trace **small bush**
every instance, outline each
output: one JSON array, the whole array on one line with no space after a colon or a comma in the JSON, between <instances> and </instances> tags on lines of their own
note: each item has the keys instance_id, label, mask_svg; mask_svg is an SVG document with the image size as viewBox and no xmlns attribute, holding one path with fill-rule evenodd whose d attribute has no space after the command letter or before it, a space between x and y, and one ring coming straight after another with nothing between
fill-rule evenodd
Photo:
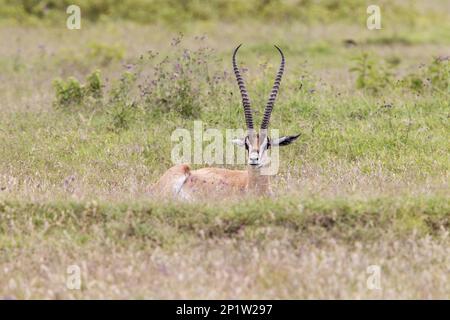
<instances>
[{"instance_id":1,"label":"small bush","mask_svg":"<svg viewBox=\"0 0 450 320\"><path fill-rule=\"evenodd\" d=\"M421 93L427 90L434 92L450 92L450 59L447 57L440 57L435 59L427 66L422 66L419 72L413 72L405 76L400 82L403 86L416 92Z\"/></svg>"},{"instance_id":2,"label":"small bush","mask_svg":"<svg viewBox=\"0 0 450 320\"><path fill-rule=\"evenodd\" d=\"M349 70L357 74L356 83L357 88L361 89L365 89L374 94L378 94L379 93L393 83L393 76L391 72L388 67L384 64L378 61L373 57L366 53L363 54L355 58L356 64L357 65Z\"/></svg>"},{"instance_id":3,"label":"small bush","mask_svg":"<svg viewBox=\"0 0 450 320\"><path fill-rule=\"evenodd\" d=\"M109 127L110 130L114 132L119 132L123 130L128 130L130 126L130 123L134 120L136 115L137 105L135 102L122 102L114 105L112 107L108 112L111 118L111 124Z\"/></svg>"},{"instance_id":4,"label":"small bush","mask_svg":"<svg viewBox=\"0 0 450 320\"><path fill-rule=\"evenodd\" d=\"M58 79L54 80L53 85L55 89L55 97L54 106L58 108L65 108L79 106L88 106L97 105L101 102L103 95L103 87L101 79L100 71L96 70L87 77L85 84L81 84L77 79L71 77L66 80Z\"/></svg>"},{"instance_id":5,"label":"small bush","mask_svg":"<svg viewBox=\"0 0 450 320\"><path fill-rule=\"evenodd\" d=\"M100 71L96 70L87 77L87 82L85 88L86 95L95 99L100 99L103 97L102 86Z\"/></svg>"},{"instance_id":6,"label":"small bush","mask_svg":"<svg viewBox=\"0 0 450 320\"><path fill-rule=\"evenodd\" d=\"M125 72L121 77L117 83L111 90L108 105L108 112L111 118L111 124L109 128L112 131L117 132L128 129L131 121L135 118L135 116L138 104L132 99L131 94L132 90L137 79L135 75L129 72Z\"/></svg>"},{"instance_id":7,"label":"small bush","mask_svg":"<svg viewBox=\"0 0 450 320\"><path fill-rule=\"evenodd\" d=\"M58 107L67 107L75 105L80 105L83 99L83 90L82 86L76 78L70 77L67 81L61 80L63 79L58 79L54 80L53 84L56 92L56 99L54 105Z\"/></svg>"},{"instance_id":8,"label":"small bush","mask_svg":"<svg viewBox=\"0 0 450 320\"><path fill-rule=\"evenodd\" d=\"M154 109L164 112L173 112L185 118L192 118L199 117L203 108L208 102L208 98L212 95L218 93L214 89L220 79L223 79L218 72L211 71L210 63L213 58L211 49L204 47L194 50L185 49L180 46L182 35L178 38L174 39L172 43L175 53L173 57L166 57L153 68L151 76L140 86L140 91L145 108L149 110ZM151 60L156 56L152 55Z\"/></svg>"}]
</instances>

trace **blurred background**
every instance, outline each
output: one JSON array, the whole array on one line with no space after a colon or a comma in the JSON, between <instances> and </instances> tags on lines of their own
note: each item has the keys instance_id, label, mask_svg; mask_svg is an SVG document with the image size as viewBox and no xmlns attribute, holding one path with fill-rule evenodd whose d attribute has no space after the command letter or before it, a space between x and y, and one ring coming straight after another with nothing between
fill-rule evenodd
<instances>
[{"instance_id":1,"label":"blurred background","mask_svg":"<svg viewBox=\"0 0 450 320\"><path fill-rule=\"evenodd\" d=\"M129 21L144 24L151 24L162 23L172 26L180 26L198 21L210 22L247 23L256 21L265 22L314 24L312 23L331 24L342 23L360 24L365 22L365 8L372 4L380 6L383 10L383 17L388 25L394 25L408 24L408 27L432 26L435 19L448 17L449 2L444 0L419 1L415 0L378 1L350 0L339 1L335 0L233 0L229 1L223 0L204 1L200 0L125 0L120 2L112 0L81 0L77 1L53 0L1 0L1 6L0 17L19 23L43 23L47 25L54 25L59 23L69 5L75 4L81 7L83 12L83 18L90 22L123 21Z\"/></svg>"}]
</instances>

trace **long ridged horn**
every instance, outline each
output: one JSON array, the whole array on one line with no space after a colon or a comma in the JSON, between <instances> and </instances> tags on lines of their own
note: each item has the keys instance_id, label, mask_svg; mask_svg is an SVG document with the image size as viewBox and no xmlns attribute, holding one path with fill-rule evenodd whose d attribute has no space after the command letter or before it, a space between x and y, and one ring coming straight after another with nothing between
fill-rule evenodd
<instances>
[{"instance_id":1,"label":"long ridged horn","mask_svg":"<svg viewBox=\"0 0 450 320\"><path fill-rule=\"evenodd\" d=\"M266 106L261 127L261 129L267 129L269 125L270 119L274 104L276 98L278 93L280 84L284 70L285 64L285 59L283 53L279 47L275 45L275 47L279 52L281 55L281 63L278 71L276 77L270 96Z\"/></svg>"},{"instance_id":2,"label":"long ridged horn","mask_svg":"<svg viewBox=\"0 0 450 320\"><path fill-rule=\"evenodd\" d=\"M234 51L232 60L234 72L236 77L242 98L247 129L253 129L253 121L251 108L250 101L247 90L246 89L244 81L240 73L236 60L236 54L238 50L242 45L241 43Z\"/></svg>"}]
</instances>

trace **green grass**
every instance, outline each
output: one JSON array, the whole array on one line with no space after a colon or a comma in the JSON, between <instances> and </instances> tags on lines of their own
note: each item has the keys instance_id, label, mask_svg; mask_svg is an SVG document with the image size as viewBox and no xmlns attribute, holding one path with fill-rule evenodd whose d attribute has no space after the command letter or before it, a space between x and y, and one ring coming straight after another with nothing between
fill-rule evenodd
<instances>
[{"instance_id":1,"label":"green grass","mask_svg":"<svg viewBox=\"0 0 450 320\"><path fill-rule=\"evenodd\" d=\"M229 17L221 22L207 11L203 19L190 7L196 18L179 25L170 24L170 17L159 17L156 25L135 17L121 17L120 22L96 21L95 13L79 32L57 27L58 13L51 11L49 21L33 12L24 26L5 22L0 26L0 37L11 39L10 44L0 48L0 252L0 298L448 298L450 190L449 61L444 59L450 50L448 22L438 0L426 6L398 12L398 5L389 8L382 30L369 32L363 24L339 16L347 9L339 7L333 17L328 9L304 12L308 20L279 22L277 14L262 24L262 16L243 22L228 12ZM280 59L272 44L281 45L288 63L270 125L283 135L301 133L299 140L280 151L280 172L273 180L274 197L233 199L186 203L154 200L146 191L171 164L171 134L175 128L193 129L194 120L202 120L205 128L232 129L244 127L243 112L231 66L231 52L238 43L244 43L238 58L241 65L249 70L244 73L258 123ZM82 269L83 289L72 291L65 286L68 265L76 264ZM367 267L374 264L382 267L382 291L367 290ZM156 81L150 94L141 89L147 78ZM71 77L75 78L76 96L65 81ZM172 46L180 31L184 33L180 43ZM183 60L184 49L188 49L191 59ZM5 6L0 16L11 17ZM54 79L63 79L56 91ZM185 72L177 74L177 62ZM364 68L361 60L368 53L366 64ZM346 45L351 38L356 45Z\"/></svg>"},{"instance_id":2,"label":"green grass","mask_svg":"<svg viewBox=\"0 0 450 320\"><path fill-rule=\"evenodd\" d=\"M65 233L75 237L83 230L88 241L98 241L105 238L120 239L122 244L126 246L128 240L145 241L152 241L164 247L183 237L193 237L222 238L233 237L239 234L253 241L254 232L268 227L281 228L298 235L299 239L315 236L320 239L328 234L345 241L352 242L378 238L386 233L394 233L400 238L414 231L424 235L438 236L443 229L448 229L450 207L443 197L426 196L416 198L405 197L400 199L394 197L374 198L369 200L353 199L337 199L328 200L317 198L280 197L276 199L254 199L224 203L218 208L216 204L204 203L195 204L144 202L121 202L113 204L92 202L35 202L5 201L0 204L0 209L8 216L0 224L0 231L10 239L35 232L48 236ZM173 229L170 235L178 234L175 239L164 234L167 229ZM158 230L162 227L164 231Z\"/></svg>"}]
</instances>

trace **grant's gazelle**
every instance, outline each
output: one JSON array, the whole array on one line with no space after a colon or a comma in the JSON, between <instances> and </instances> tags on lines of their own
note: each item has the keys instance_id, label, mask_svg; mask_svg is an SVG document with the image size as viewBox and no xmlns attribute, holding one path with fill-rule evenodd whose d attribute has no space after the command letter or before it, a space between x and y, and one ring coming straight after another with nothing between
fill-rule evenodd
<instances>
[{"instance_id":1,"label":"grant's gazelle","mask_svg":"<svg viewBox=\"0 0 450 320\"><path fill-rule=\"evenodd\" d=\"M266 163L267 152L269 148L288 145L300 136L284 136L278 139L271 139L268 135L268 129L271 115L285 66L285 58L280 48L275 46L281 56L281 61L269 99L266 105L261 125L259 132L254 129L253 117L250 100L236 61L236 55L240 45L233 51L232 62L234 71L242 98L247 131L247 135L242 139L232 140L235 144L245 147L247 155L247 170L232 170L210 167L193 170L186 164L175 165L166 171L158 181L152 187L152 193L159 196L192 200L200 198L217 197L223 197L248 193L259 195L265 195L270 192L269 175L260 174L262 169Z\"/></svg>"}]
</instances>

